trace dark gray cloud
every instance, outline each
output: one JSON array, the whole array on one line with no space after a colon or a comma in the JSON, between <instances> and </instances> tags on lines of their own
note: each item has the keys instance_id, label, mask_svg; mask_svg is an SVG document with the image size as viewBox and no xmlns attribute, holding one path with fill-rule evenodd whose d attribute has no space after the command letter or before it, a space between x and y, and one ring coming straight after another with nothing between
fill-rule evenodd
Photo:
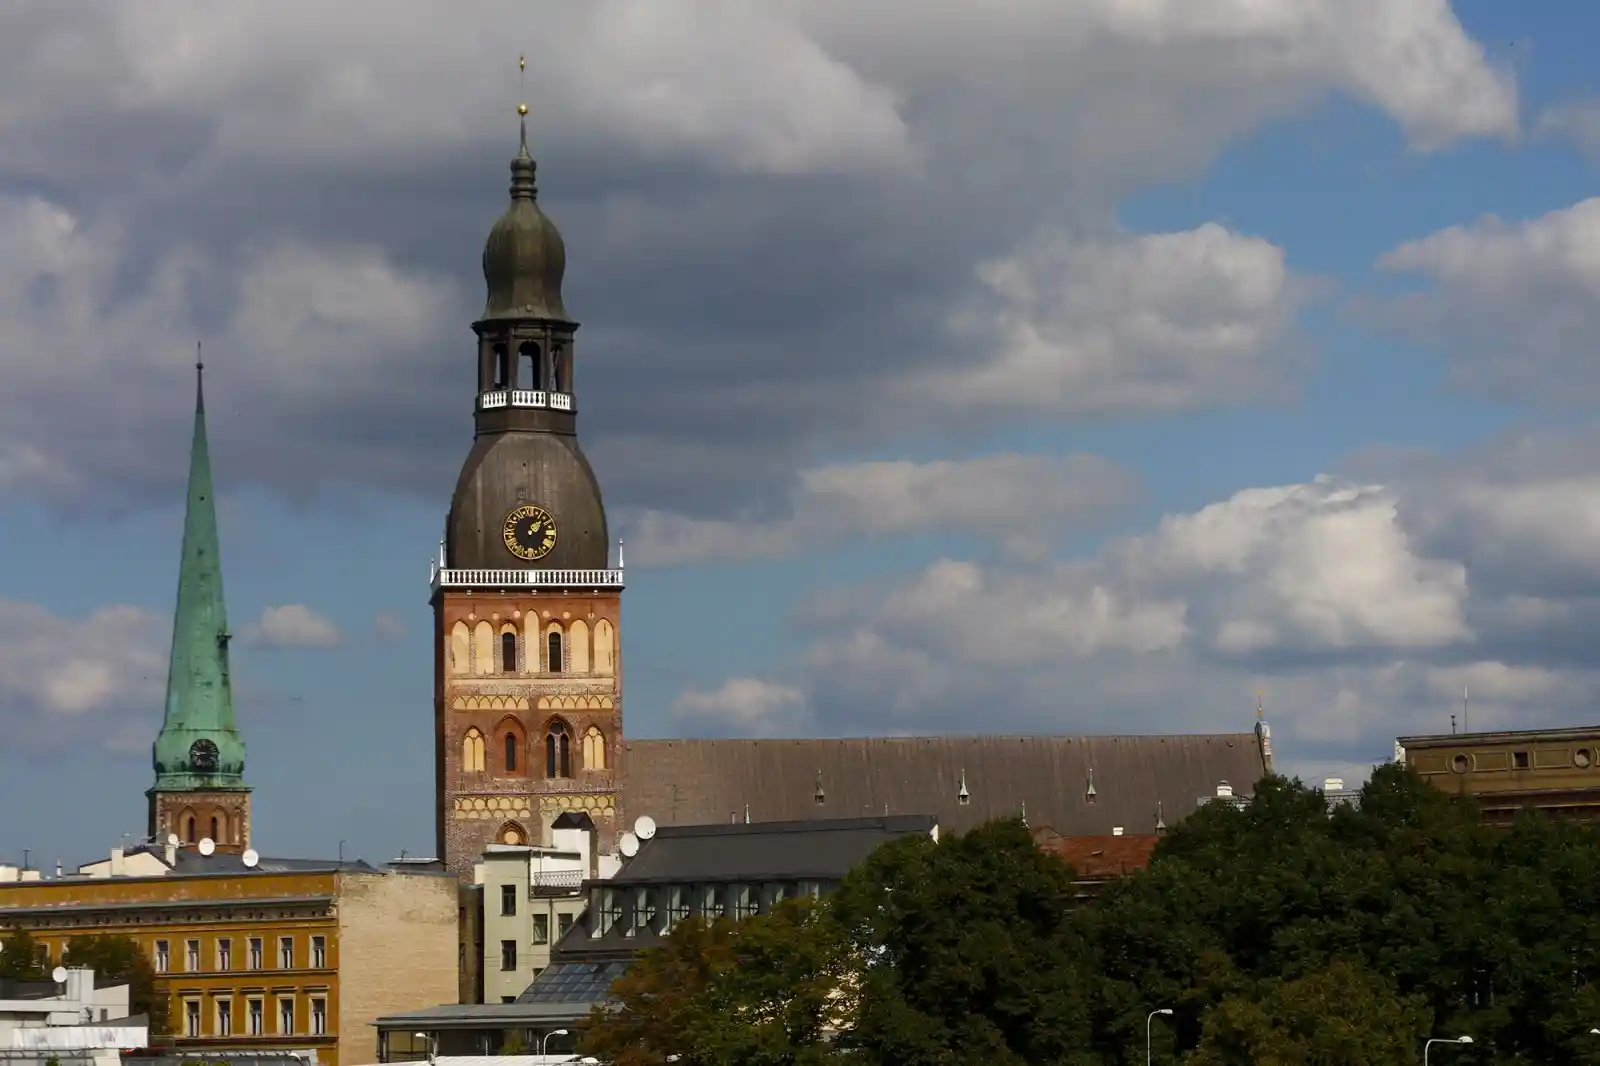
<instances>
[{"instance_id":1,"label":"dark gray cloud","mask_svg":"<svg viewBox=\"0 0 1600 1066\"><path fill-rule=\"evenodd\" d=\"M903 10L904 32L889 34L848 6L698 2L667 10L636 0L581 5L484 3L467 12L306 2L261 11L181 2L106 8L77 2L7 9L0 29L0 359L8 386L0 411L0 484L66 507L110 478L132 504L181 475L175 422L195 336L216 351L217 438L232 477L294 495L353 485L439 496L466 438L478 243L503 202L516 80L506 43L526 38L534 139L546 202L570 241L570 303L579 317L583 423L615 505L713 515L780 504L818 449L878 445L938 420L958 430L1091 408L1171 410L1211 402L1207 374L1174 363L1177 347L1098 323L1104 351L1060 346L1077 324L1065 290L1092 259L1140 247L1106 226L1112 204L1130 188L1193 170L1230 138L1331 88L1389 112L1421 146L1514 128L1516 96L1446 11L1426 10L1378 20L1332 17L1354 0L1324 0L1320 15L1283 0L1270 18L1244 20L1230 5L1179 6L1141 21L1113 5L1022 4L998 19ZM1261 332L1253 348L1195 357L1232 368L1235 398L1293 372L1269 358L1294 316L1293 277L1266 291L1235 273L1223 309ZM1015 403L1017 373L1095 385L1065 404ZM66 405L97 432L42 459L34 447ZM1218 279L1190 277L1185 291L1145 290L1161 313L1177 313ZM993 350L951 327L957 309L995 316ZM962 373L984 370L985 404L951 404ZM1422 45L1440 60L1425 72L1382 60Z\"/></svg>"}]
</instances>

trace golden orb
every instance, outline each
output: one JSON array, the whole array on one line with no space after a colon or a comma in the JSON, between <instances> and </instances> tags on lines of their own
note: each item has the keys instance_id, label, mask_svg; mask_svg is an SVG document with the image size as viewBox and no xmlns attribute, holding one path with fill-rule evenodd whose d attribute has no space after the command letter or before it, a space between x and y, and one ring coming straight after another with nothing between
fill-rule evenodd
<instances>
[{"instance_id":1,"label":"golden orb","mask_svg":"<svg viewBox=\"0 0 1600 1066\"><path fill-rule=\"evenodd\" d=\"M528 106L525 104L519 104L517 108L518 114L524 116L528 113Z\"/></svg>"}]
</instances>

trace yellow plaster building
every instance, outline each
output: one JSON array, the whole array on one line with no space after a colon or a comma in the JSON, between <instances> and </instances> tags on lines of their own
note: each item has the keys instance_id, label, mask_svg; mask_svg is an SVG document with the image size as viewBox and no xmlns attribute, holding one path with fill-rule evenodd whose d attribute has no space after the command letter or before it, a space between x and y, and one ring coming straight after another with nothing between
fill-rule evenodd
<instances>
[{"instance_id":1,"label":"yellow plaster building","mask_svg":"<svg viewBox=\"0 0 1600 1066\"><path fill-rule=\"evenodd\" d=\"M0 929L28 929L57 961L74 937L101 933L129 935L145 949L158 976L157 989L169 997L174 1042L179 1051L229 1053L245 1050L314 1051L320 1063L376 1062L376 1018L457 998L458 890L456 877L441 873L376 869L363 863L259 859L180 848L139 848L82 868L77 876L21 881L15 868L0 867Z\"/></svg>"}]
</instances>

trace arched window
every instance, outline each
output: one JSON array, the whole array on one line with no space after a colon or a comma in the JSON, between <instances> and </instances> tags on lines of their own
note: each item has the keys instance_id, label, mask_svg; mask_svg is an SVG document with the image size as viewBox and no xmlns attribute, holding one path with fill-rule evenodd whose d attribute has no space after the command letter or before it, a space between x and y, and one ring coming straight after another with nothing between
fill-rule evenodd
<instances>
[{"instance_id":1,"label":"arched window","mask_svg":"<svg viewBox=\"0 0 1600 1066\"><path fill-rule=\"evenodd\" d=\"M506 346L498 343L494 348L494 389L505 389L509 387L511 366Z\"/></svg>"},{"instance_id":2,"label":"arched window","mask_svg":"<svg viewBox=\"0 0 1600 1066\"><path fill-rule=\"evenodd\" d=\"M550 371L549 378L551 392L565 392L570 391L563 365L563 348L557 344L551 347L549 367Z\"/></svg>"},{"instance_id":3,"label":"arched window","mask_svg":"<svg viewBox=\"0 0 1600 1066\"><path fill-rule=\"evenodd\" d=\"M517 657L516 636L514 632L504 632L501 636L501 670L505 673L517 673Z\"/></svg>"},{"instance_id":4,"label":"arched window","mask_svg":"<svg viewBox=\"0 0 1600 1066\"><path fill-rule=\"evenodd\" d=\"M507 773L517 773L517 761L518 739L515 733L507 732L504 737L504 754L505 766Z\"/></svg>"},{"instance_id":5,"label":"arched window","mask_svg":"<svg viewBox=\"0 0 1600 1066\"><path fill-rule=\"evenodd\" d=\"M547 668L550 673L561 673L564 665L562 636L559 630L553 629L547 634Z\"/></svg>"},{"instance_id":6,"label":"arched window","mask_svg":"<svg viewBox=\"0 0 1600 1066\"><path fill-rule=\"evenodd\" d=\"M583 766L585 770L603 770L605 766L605 738L599 727L591 726L586 729L582 744Z\"/></svg>"},{"instance_id":7,"label":"arched window","mask_svg":"<svg viewBox=\"0 0 1600 1066\"><path fill-rule=\"evenodd\" d=\"M527 835L520 824L513 822L509 822L502 826L500 833L500 843L508 845L522 845L527 843Z\"/></svg>"},{"instance_id":8,"label":"arched window","mask_svg":"<svg viewBox=\"0 0 1600 1066\"><path fill-rule=\"evenodd\" d=\"M184 838L187 843L195 843L197 839L196 834L196 820L194 814L186 815L184 823Z\"/></svg>"},{"instance_id":9,"label":"arched window","mask_svg":"<svg viewBox=\"0 0 1600 1066\"><path fill-rule=\"evenodd\" d=\"M518 387L531 390L542 388L540 360L540 351L537 343L525 342L519 346L518 365Z\"/></svg>"},{"instance_id":10,"label":"arched window","mask_svg":"<svg viewBox=\"0 0 1600 1066\"><path fill-rule=\"evenodd\" d=\"M468 729L462 740L461 769L465 772L484 772L484 736L476 727Z\"/></svg>"},{"instance_id":11,"label":"arched window","mask_svg":"<svg viewBox=\"0 0 1600 1066\"><path fill-rule=\"evenodd\" d=\"M568 778L572 777L570 756L571 736L570 731L564 722L558 720L552 722L548 728L546 740L546 778Z\"/></svg>"},{"instance_id":12,"label":"arched window","mask_svg":"<svg viewBox=\"0 0 1600 1066\"><path fill-rule=\"evenodd\" d=\"M221 842L220 824L218 818L213 816L210 821L210 838L214 841Z\"/></svg>"}]
</instances>

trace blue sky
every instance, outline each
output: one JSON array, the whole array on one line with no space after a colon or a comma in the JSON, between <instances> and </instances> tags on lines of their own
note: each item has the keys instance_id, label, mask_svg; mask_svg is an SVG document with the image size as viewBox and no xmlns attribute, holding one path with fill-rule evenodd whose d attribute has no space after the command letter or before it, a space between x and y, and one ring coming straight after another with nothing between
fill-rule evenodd
<instances>
[{"instance_id":1,"label":"blue sky","mask_svg":"<svg viewBox=\"0 0 1600 1066\"><path fill-rule=\"evenodd\" d=\"M892 2L872 21L847 4L602 1L593 5L485 4L463 19L419 11L376 29L308 2L266 9L37 7L0 16L0 133L0 533L13 561L0 588L0 796L0 856L80 862L142 828L174 596L194 339L203 336L239 706L263 852L385 857L431 850L431 638L426 581L452 483L469 444L478 247L505 200L506 163L515 148L516 49L525 49L542 201L568 240L567 305L579 319L580 430L627 548L625 723L630 736L1244 730L1264 700L1282 767L1309 777L1358 776L1405 732L1445 731L1467 688L1475 727L1582 723L1598 690L1590 642L1600 582L1600 485L1589 336L1600 326L1600 208L1590 209L1600 109L1584 43L1596 17L1576 4L1302 2L1021 4L988 20Z\"/></svg>"}]
</instances>

